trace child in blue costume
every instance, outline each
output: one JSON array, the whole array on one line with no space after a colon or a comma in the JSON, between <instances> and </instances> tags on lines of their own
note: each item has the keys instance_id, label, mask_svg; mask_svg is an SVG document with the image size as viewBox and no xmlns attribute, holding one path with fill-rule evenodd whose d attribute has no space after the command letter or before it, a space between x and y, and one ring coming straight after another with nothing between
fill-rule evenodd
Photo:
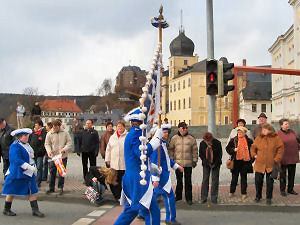
<instances>
[{"instance_id":1,"label":"child in blue costume","mask_svg":"<svg viewBox=\"0 0 300 225\"><path fill-rule=\"evenodd\" d=\"M145 179L147 183L146 185L141 185L140 182L141 178L140 173L142 163L140 159L141 153L139 147L141 144L139 137L142 136L142 130L139 126L142 122L141 112L139 108L128 114L129 119L131 122L132 127L125 139L124 148L125 164L126 168L122 183L122 189L121 204L125 206L124 210L117 220L113 225L126 225L132 222L138 214L140 209L145 217L145 225L160 225L160 211L156 200L153 196L153 188L149 169L145 170ZM162 137L162 130L158 129L151 141L147 144L146 155L148 158L152 153L160 144L160 140ZM146 167L149 163L145 163Z\"/></svg>"},{"instance_id":2,"label":"child in blue costume","mask_svg":"<svg viewBox=\"0 0 300 225\"><path fill-rule=\"evenodd\" d=\"M165 220L166 224L179 225L181 224L176 221L176 214L175 197L172 188L170 173L171 168L180 170L182 173L183 168L171 159L169 157L165 139L167 140L171 126L170 124L162 124L163 135L163 139L161 145L160 159L160 163L161 169L158 169L158 151L154 151L151 157L151 165L152 171L162 171L158 177L158 173L153 172L152 177L153 185L158 187L154 188L154 193L156 197L160 195L164 198L166 213L166 218Z\"/></svg>"},{"instance_id":3,"label":"child in blue costume","mask_svg":"<svg viewBox=\"0 0 300 225\"><path fill-rule=\"evenodd\" d=\"M31 134L32 130L28 128L24 128L22 129L18 129L11 132L11 136L15 136L17 138L10 147L9 154L9 159L10 165L8 171L7 169L2 195L5 195L5 204L3 214L9 216L16 216L16 213L11 211L11 207L14 196L29 196L30 204L32 208L32 215L39 217L44 217L44 214L40 212L38 206L37 202L36 193L38 193L38 190L35 177L37 172L34 160L34 151L28 143L29 134Z\"/></svg>"}]
</instances>

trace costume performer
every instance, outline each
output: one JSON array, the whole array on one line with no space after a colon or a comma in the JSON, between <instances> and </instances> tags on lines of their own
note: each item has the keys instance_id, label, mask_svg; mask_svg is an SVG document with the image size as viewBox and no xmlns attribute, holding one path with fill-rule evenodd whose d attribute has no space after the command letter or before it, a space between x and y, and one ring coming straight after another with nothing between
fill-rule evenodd
<instances>
[{"instance_id":1,"label":"costume performer","mask_svg":"<svg viewBox=\"0 0 300 225\"><path fill-rule=\"evenodd\" d=\"M141 115L143 114L140 109L135 109L127 115L129 121L131 121L132 128L127 135L125 140L124 147L125 164L126 168L125 173L123 177L122 188L121 205L125 205L124 210L115 223L115 225L126 225L132 222L138 214L140 209L145 217L145 225L160 225L160 211L156 200L153 194L153 187L151 179L151 174L149 170L149 166L147 164L142 164L141 159L144 155L141 154L141 150L139 148L141 144L140 138L142 135L142 130L140 127L144 118ZM163 134L161 129L158 129L151 141L144 147L147 159L152 154L153 150L157 149ZM140 184L141 174L145 175L144 180L146 185ZM140 172L142 166L148 167L147 169Z\"/></svg>"},{"instance_id":2,"label":"costume performer","mask_svg":"<svg viewBox=\"0 0 300 225\"><path fill-rule=\"evenodd\" d=\"M9 158L10 164L9 168L6 173L6 177L3 188L2 195L5 195L5 204L3 214L9 216L16 216L16 213L11 211L11 207L14 196L29 196L30 204L32 208L32 215L39 217L44 217L44 214L40 212L38 207L36 195L34 194L38 193L38 190L35 177L37 172L34 160L34 151L28 143L29 134L31 134L32 130L28 128L24 128L22 129L18 129L11 132L11 136L15 136L17 138L10 147L9 154Z\"/></svg>"},{"instance_id":3,"label":"costume performer","mask_svg":"<svg viewBox=\"0 0 300 225\"><path fill-rule=\"evenodd\" d=\"M159 177L157 172L152 173L152 181L154 182L154 186L158 186L154 189L154 193L156 197L160 195L164 198L166 213L166 218L165 220L166 224L180 225L180 223L176 221L176 214L175 197L172 188L170 173L171 167L175 170L177 169L183 172L183 168L174 161L169 158L166 142L171 126L170 124L162 124L163 135L163 139L161 144L160 163L161 169L162 171ZM151 167L153 171L161 171L158 167L158 151L154 151L151 157Z\"/></svg>"}]
</instances>

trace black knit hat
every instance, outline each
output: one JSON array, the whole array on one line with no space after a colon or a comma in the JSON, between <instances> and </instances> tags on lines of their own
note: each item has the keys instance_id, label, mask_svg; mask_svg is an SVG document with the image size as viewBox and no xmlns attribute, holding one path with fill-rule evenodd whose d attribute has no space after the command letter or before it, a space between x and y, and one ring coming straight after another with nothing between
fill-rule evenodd
<instances>
[{"instance_id":1,"label":"black knit hat","mask_svg":"<svg viewBox=\"0 0 300 225\"><path fill-rule=\"evenodd\" d=\"M187 128L187 124L185 122L181 122L178 124L178 128L183 127L183 128Z\"/></svg>"},{"instance_id":2,"label":"black knit hat","mask_svg":"<svg viewBox=\"0 0 300 225\"><path fill-rule=\"evenodd\" d=\"M239 122L245 123L243 124L246 125L246 121L243 119L238 119L237 121L237 125Z\"/></svg>"}]
</instances>

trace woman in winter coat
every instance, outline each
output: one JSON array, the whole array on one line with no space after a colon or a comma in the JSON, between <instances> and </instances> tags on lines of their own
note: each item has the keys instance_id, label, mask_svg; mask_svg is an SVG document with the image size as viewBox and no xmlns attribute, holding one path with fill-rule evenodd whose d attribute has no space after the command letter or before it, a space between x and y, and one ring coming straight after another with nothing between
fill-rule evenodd
<instances>
[{"instance_id":1,"label":"woman in winter coat","mask_svg":"<svg viewBox=\"0 0 300 225\"><path fill-rule=\"evenodd\" d=\"M119 122L118 120L116 127L116 131L110 138L106 148L105 159L106 165L111 168L115 169L117 172L117 185L110 185L110 188L113 194L116 201L119 201L121 196L122 186L122 177L124 176L125 170L124 146L125 139L127 132L125 129L125 122L121 120Z\"/></svg>"},{"instance_id":2,"label":"woman in winter coat","mask_svg":"<svg viewBox=\"0 0 300 225\"><path fill-rule=\"evenodd\" d=\"M286 196L286 173L288 170L288 183L287 192L290 194L294 195L298 195L298 193L294 191L294 182L296 169L296 165L299 161L298 141L296 135L294 131L290 129L289 122L287 119L282 119L279 121L281 129L277 131L277 133L284 145L284 152L283 157L281 163L280 184L280 191L282 196Z\"/></svg>"},{"instance_id":3,"label":"woman in winter coat","mask_svg":"<svg viewBox=\"0 0 300 225\"><path fill-rule=\"evenodd\" d=\"M273 185L274 181L273 178L270 176L274 168L274 163L279 165L282 159L284 151L284 147L282 142L272 126L269 124L264 124L262 127L262 131L260 135L256 137L254 142L251 147L251 157L255 158L255 162L254 166L255 176L256 196L255 201L258 202L262 199L262 191L264 174L266 173L266 202L269 206L272 202Z\"/></svg>"},{"instance_id":4,"label":"woman in winter coat","mask_svg":"<svg viewBox=\"0 0 300 225\"><path fill-rule=\"evenodd\" d=\"M218 196L219 182L219 175L220 167L222 163L222 148L221 143L219 140L215 139L211 133L207 132L206 131L203 135L203 141L201 141L199 148L199 157L200 157L202 161L203 171L203 176L201 192L201 203L203 203L207 202L208 193L209 189L209 179L211 171L212 171L211 198L212 203L217 203Z\"/></svg>"},{"instance_id":5,"label":"woman in winter coat","mask_svg":"<svg viewBox=\"0 0 300 225\"><path fill-rule=\"evenodd\" d=\"M251 146L253 142L246 134L247 134L247 128L240 126L241 127L237 127L237 136L231 139L226 147L226 151L231 157L234 163L234 167L231 171L232 175L229 197L232 197L236 190L236 188L238 181L239 173L241 177L241 189L242 199L246 199L247 195L247 173L253 173L252 162L250 151Z\"/></svg>"},{"instance_id":6,"label":"woman in winter coat","mask_svg":"<svg viewBox=\"0 0 300 225\"><path fill-rule=\"evenodd\" d=\"M6 173L6 177L1 195L5 195L5 204L3 214L9 216L16 216L15 212L11 211L11 207L14 196L28 196L32 210L32 215L39 217L44 217L44 214L39 211L36 195L38 193L38 189L35 178L37 170L35 165L34 158L34 151L28 143L29 134L31 134L32 130L28 128L24 128L22 129L18 129L11 132L11 136L15 136L17 138L10 147L9 154L9 158L10 164L9 168Z\"/></svg>"},{"instance_id":7,"label":"woman in winter coat","mask_svg":"<svg viewBox=\"0 0 300 225\"><path fill-rule=\"evenodd\" d=\"M111 168L107 168L101 167L91 166L88 173L87 173L85 178L85 182L87 186L93 187L93 189L99 193L99 195L95 202L96 205L100 205L104 200L103 198L103 194L106 189L106 183L108 184L115 185L117 184L116 179L117 181L117 175L116 170L115 170Z\"/></svg>"}]
</instances>

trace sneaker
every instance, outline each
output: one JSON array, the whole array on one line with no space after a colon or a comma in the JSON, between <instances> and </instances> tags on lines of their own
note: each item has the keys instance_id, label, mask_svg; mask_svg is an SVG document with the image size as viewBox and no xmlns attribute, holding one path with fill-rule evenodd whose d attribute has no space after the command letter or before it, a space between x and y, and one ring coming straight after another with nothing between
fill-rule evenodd
<instances>
[{"instance_id":1,"label":"sneaker","mask_svg":"<svg viewBox=\"0 0 300 225\"><path fill-rule=\"evenodd\" d=\"M50 189L46 191L46 194L54 193L55 191L52 189Z\"/></svg>"},{"instance_id":2,"label":"sneaker","mask_svg":"<svg viewBox=\"0 0 300 225\"><path fill-rule=\"evenodd\" d=\"M179 222L175 220L176 221L166 221L164 222L168 225L181 225L181 223L179 223Z\"/></svg>"},{"instance_id":3,"label":"sneaker","mask_svg":"<svg viewBox=\"0 0 300 225\"><path fill-rule=\"evenodd\" d=\"M292 191L288 191L288 193L294 195L298 195L298 193L293 190Z\"/></svg>"},{"instance_id":4,"label":"sneaker","mask_svg":"<svg viewBox=\"0 0 300 225\"><path fill-rule=\"evenodd\" d=\"M261 199L261 198L256 197L255 200L256 203L259 203Z\"/></svg>"},{"instance_id":5,"label":"sneaker","mask_svg":"<svg viewBox=\"0 0 300 225\"><path fill-rule=\"evenodd\" d=\"M187 200L187 204L190 205L192 205L192 203L193 205L192 200Z\"/></svg>"},{"instance_id":6,"label":"sneaker","mask_svg":"<svg viewBox=\"0 0 300 225\"><path fill-rule=\"evenodd\" d=\"M266 203L267 205L271 205L272 204L272 200L270 199L266 199Z\"/></svg>"},{"instance_id":7,"label":"sneaker","mask_svg":"<svg viewBox=\"0 0 300 225\"><path fill-rule=\"evenodd\" d=\"M280 192L281 196L286 197L287 195L288 194L284 191L282 191Z\"/></svg>"},{"instance_id":8,"label":"sneaker","mask_svg":"<svg viewBox=\"0 0 300 225\"><path fill-rule=\"evenodd\" d=\"M200 202L201 204L205 204L207 201L207 199L202 199Z\"/></svg>"}]
</instances>

